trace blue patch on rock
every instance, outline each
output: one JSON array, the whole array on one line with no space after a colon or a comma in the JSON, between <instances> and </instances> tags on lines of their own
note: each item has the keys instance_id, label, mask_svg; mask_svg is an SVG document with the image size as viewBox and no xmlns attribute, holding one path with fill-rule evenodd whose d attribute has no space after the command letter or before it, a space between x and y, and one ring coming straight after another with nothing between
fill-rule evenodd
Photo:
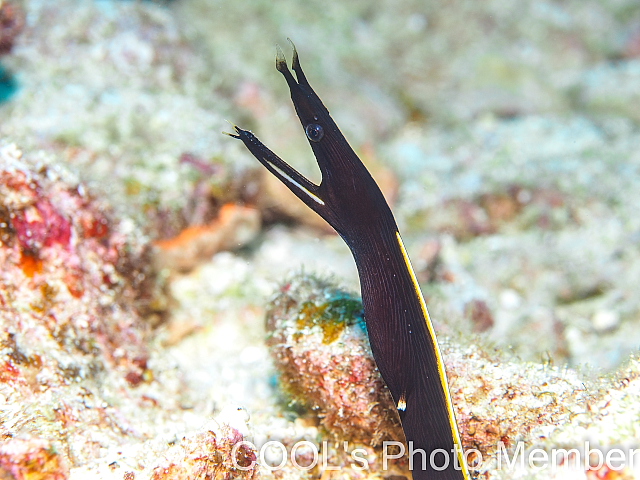
<instances>
[{"instance_id":1,"label":"blue patch on rock","mask_svg":"<svg viewBox=\"0 0 640 480\"><path fill-rule=\"evenodd\" d=\"M0 103L8 101L13 94L17 91L18 87L17 81L13 75L6 69L0 65Z\"/></svg>"}]
</instances>

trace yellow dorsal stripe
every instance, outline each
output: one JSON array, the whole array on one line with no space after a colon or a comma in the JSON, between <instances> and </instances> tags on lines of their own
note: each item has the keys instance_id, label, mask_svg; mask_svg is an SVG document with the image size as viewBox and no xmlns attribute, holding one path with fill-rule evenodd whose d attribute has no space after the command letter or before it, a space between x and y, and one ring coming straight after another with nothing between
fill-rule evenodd
<instances>
[{"instance_id":1,"label":"yellow dorsal stripe","mask_svg":"<svg viewBox=\"0 0 640 480\"><path fill-rule=\"evenodd\" d=\"M435 350L438 370L442 388L445 393L447 404L448 414L451 430L453 433L453 441L457 448L458 461L461 466L464 478L469 480L470 476L467 470L467 467L463 460L463 451L452 402L444 364L433 327L429 316L425 302L410 261L399 232L396 232L397 239L405 261L406 266L411 276L415 292L420 302L424 318L433 342Z\"/></svg>"}]
</instances>

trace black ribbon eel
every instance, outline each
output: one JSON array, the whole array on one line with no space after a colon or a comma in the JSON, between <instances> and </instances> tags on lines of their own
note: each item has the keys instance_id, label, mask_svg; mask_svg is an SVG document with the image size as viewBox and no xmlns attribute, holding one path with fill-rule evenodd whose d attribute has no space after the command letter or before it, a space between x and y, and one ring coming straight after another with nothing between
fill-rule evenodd
<instances>
[{"instance_id":1,"label":"black ribbon eel","mask_svg":"<svg viewBox=\"0 0 640 480\"><path fill-rule=\"evenodd\" d=\"M423 454L418 452L413 455L413 480L469 480L469 474L463 460L462 448L442 357L423 297L393 215L377 184L344 137L304 75L294 45L292 66L296 79L289 69L281 49L277 47L276 68L286 79L296 111L321 171L322 181L318 186L307 179L265 146L250 132L234 125L234 132L228 135L241 140L253 155L300 199L334 228L350 248L359 273L366 328L377 366L395 401L410 451L423 450L427 468L423 470Z\"/></svg>"}]
</instances>

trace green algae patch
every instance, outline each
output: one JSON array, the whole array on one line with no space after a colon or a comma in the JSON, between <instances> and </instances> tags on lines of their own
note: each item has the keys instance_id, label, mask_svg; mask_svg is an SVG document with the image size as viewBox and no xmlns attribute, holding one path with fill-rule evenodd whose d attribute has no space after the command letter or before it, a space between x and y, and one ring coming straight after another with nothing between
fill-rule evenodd
<instances>
[{"instance_id":1,"label":"green algae patch","mask_svg":"<svg viewBox=\"0 0 640 480\"><path fill-rule=\"evenodd\" d=\"M322 343L327 345L337 340L345 327L359 323L363 317L361 301L346 294L342 294L319 305L310 301L304 302L300 307L300 312L296 324L299 330L306 327L311 328L318 325L321 328L323 335Z\"/></svg>"}]
</instances>

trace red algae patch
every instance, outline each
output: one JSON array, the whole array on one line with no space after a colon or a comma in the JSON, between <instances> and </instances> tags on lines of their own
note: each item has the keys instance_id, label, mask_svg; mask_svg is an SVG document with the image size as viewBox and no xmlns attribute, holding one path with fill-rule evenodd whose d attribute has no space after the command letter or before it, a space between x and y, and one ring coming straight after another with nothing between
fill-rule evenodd
<instances>
[{"instance_id":1,"label":"red algae patch","mask_svg":"<svg viewBox=\"0 0 640 480\"><path fill-rule=\"evenodd\" d=\"M14 145L0 145L0 401L0 467L14 478L66 478L70 466L96 457L96 444L120 436L127 428L106 392L100 392L107 378L124 393L127 387L134 387L148 377L148 327L143 314L148 313L155 283L149 264L149 248L146 243L123 231L122 224L113 218L107 205L91 196L70 172L38 155L25 156Z\"/></svg>"},{"instance_id":2,"label":"red algae patch","mask_svg":"<svg viewBox=\"0 0 640 480\"><path fill-rule=\"evenodd\" d=\"M55 165L32 165L20 160L21 154L15 147L5 146L0 152L0 222L3 233L0 242L0 261L3 267L0 273L0 318L5 360L20 372L36 354L43 359L42 369L52 366L58 373L47 382L55 384L92 374L97 369L116 366L124 371L140 370L140 359L148 356L144 344L146 327L138 312L146 310L151 292L144 288L152 285L152 273L146 262L148 247L142 242L137 244L119 231L118 225L112 223L107 207L87 194L83 186L64 178ZM60 372L37 347L54 341L70 355L80 357L56 364L68 363L67 372L76 372L70 377Z\"/></svg>"},{"instance_id":3,"label":"red algae patch","mask_svg":"<svg viewBox=\"0 0 640 480\"><path fill-rule=\"evenodd\" d=\"M0 1L0 56L7 54L11 51L15 41L15 39L21 31L24 25L24 14L20 8L15 3L7 1Z\"/></svg>"},{"instance_id":4,"label":"red algae patch","mask_svg":"<svg viewBox=\"0 0 640 480\"><path fill-rule=\"evenodd\" d=\"M69 465L65 458L58 454L54 445L42 439L11 439L0 445L0 478L5 478L19 480L65 480L69 473Z\"/></svg>"}]
</instances>

